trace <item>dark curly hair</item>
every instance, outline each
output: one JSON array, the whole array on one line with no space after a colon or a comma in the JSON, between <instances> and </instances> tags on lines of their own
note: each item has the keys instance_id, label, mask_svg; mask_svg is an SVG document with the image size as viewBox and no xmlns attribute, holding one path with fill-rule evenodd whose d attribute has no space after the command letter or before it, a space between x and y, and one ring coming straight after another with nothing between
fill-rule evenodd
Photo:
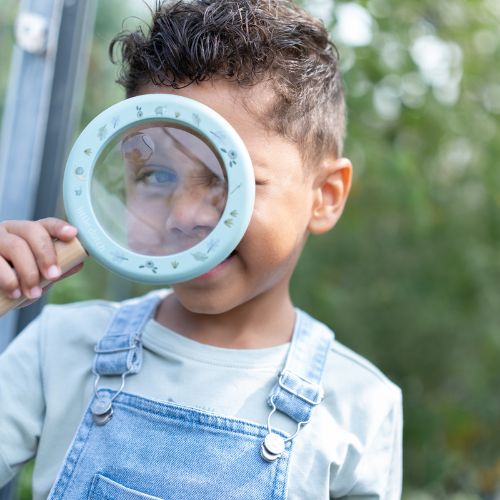
<instances>
[{"instance_id":1,"label":"dark curly hair","mask_svg":"<svg viewBox=\"0 0 500 500\"><path fill-rule=\"evenodd\" d=\"M345 108L342 81L338 66L338 53L322 23L288 0L182 0L157 2L149 30L123 31L112 40L109 50L112 61L116 62L115 54L118 47L122 63L118 81L126 90L127 98L136 94L148 83L178 88L213 78L222 78L236 82L239 86L249 86L264 82L271 85L275 97L271 105L258 117L265 126L297 144L306 162L316 162L324 156L341 156L345 126Z\"/></svg>"}]
</instances>

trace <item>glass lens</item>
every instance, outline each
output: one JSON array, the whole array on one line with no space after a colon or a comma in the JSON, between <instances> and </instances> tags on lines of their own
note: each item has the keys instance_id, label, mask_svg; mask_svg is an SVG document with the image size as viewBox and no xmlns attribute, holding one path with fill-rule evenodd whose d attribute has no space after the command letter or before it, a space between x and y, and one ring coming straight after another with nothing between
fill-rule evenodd
<instances>
[{"instance_id":1,"label":"glass lens","mask_svg":"<svg viewBox=\"0 0 500 500\"><path fill-rule=\"evenodd\" d=\"M227 177L223 166L217 155L207 141L191 132L168 123L155 122L132 127L113 139L97 160L91 184L91 199L95 214L107 234L117 243L137 253L154 256L174 254L189 249L208 236L220 219L227 200Z\"/></svg>"}]
</instances>

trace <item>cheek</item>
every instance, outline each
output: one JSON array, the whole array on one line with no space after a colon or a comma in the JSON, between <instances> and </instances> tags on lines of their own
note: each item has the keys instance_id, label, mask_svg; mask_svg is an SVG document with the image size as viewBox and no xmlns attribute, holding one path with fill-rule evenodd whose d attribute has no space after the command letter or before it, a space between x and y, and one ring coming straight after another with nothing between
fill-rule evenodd
<instances>
[{"instance_id":1,"label":"cheek","mask_svg":"<svg viewBox=\"0 0 500 500\"><path fill-rule=\"evenodd\" d=\"M266 211L262 213L257 205L250 224L242 241L242 248L246 256L257 262L257 264L261 263L262 267L267 266L278 265L292 256L302 247L305 231L303 223L296 218L290 216L290 210L282 213L278 210L270 212Z\"/></svg>"},{"instance_id":2,"label":"cheek","mask_svg":"<svg viewBox=\"0 0 500 500\"><path fill-rule=\"evenodd\" d=\"M163 207L156 203L150 201L134 200L135 201L128 204L127 219L129 229L136 229L143 227L151 229L155 229L158 227L159 215L164 211Z\"/></svg>"},{"instance_id":3,"label":"cheek","mask_svg":"<svg viewBox=\"0 0 500 500\"><path fill-rule=\"evenodd\" d=\"M158 253L151 250L156 245L163 243L165 231L164 217L158 215L163 213L160 207L153 203L142 203L139 205L130 204L126 220L128 244L132 250L142 253Z\"/></svg>"}]
</instances>

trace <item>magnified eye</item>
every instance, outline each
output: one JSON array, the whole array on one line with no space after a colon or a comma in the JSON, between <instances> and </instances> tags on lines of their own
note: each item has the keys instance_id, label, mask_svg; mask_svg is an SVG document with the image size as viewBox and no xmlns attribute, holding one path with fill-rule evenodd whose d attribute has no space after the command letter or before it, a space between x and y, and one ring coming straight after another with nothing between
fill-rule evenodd
<instances>
[{"instance_id":1,"label":"magnified eye","mask_svg":"<svg viewBox=\"0 0 500 500\"><path fill-rule=\"evenodd\" d=\"M137 172L135 181L138 183L142 183L149 186L166 187L171 187L178 183L178 176L176 172L167 168L161 167L144 167Z\"/></svg>"},{"instance_id":2,"label":"magnified eye","mask_svg":"<svg viewBox=\"0 0 500 500\"><path fill-rule=\"evenodd\" d=\"M91 189L96 215L106 232L123 247L143 255L153 256L172 255L194 247L216 228L222 217L229 194L229 174L215 144L195 130L187 130L168 121L159 120L133 123L122 130L118 129L100 153L95 165ZM224 226L229 228L233 223L238 224L240 219L238 210L233 209ZM196 258L205 259L205 255L197 254Z\"/></svg>"}]
</instances>

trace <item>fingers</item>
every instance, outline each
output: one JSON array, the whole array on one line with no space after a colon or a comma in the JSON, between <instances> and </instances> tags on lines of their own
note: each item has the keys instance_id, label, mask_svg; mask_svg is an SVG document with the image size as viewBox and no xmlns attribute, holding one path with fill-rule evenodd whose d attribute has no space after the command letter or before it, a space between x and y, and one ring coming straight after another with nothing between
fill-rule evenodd
<instances>
[{"instance_id":1,"label":"fingers","mask_svg":"<svg viewBox=\"0 0 500 500\"><path fill-rule=\"evenodd\" d=\"M56 238L63 241L69 241L77 235L77 229L63 220L51 217L51 218L40 219L38 222L42 225L51 236L52 238Z\"/></svg>"},{"instance_id":2,"label":"fingers","mask_svg":"<svg viewBox=\"0 0 500 500\"><path fill-rule=\"evenodd\" d=\"M36 261L32 252L26 241L14 234L6 233L0 239L0 255L2 255L2 274L0 279L0 283L10 296L14 297L19 289L27 298L34 299L40 297L42 291L39 285L40 279L40 275ZM15 270L7 271L6 267L10 261ZM11 274L14 273L14 278Z\"/></svg>"},{"instance_id":3,"label":"fingers","mask_svg":"<svg viewBox=\"0 0 500 500\"><path fill-rule=\"evenodd\" d=\"M57 259L53 242L53 237L67 242L76 236L77 230L64 221L56 218L46 218L36 222L26 221L9 221L5 223L7 231L11 235L17 236L27 243L34 257L40 271L40 275L46 279L51 280L58 279L61 275L61 271L57 264ZM18 273L24 269L19 267L12 261ZM15 239L11 239L11 243L20 245ZM31 261L26 263L27 269Z\"/></svg>"},{"instance_id":4,"label":"fingers","mask_svg":"<svg viewBox=\"0 0 500 500\"><path fill-rule=\"evenodd\" d=\"M15 272L11 266L0 256L0 287L9 298L16 300L20 298L22 294L20 289L20 285Z\"/></svg>"},{"instance_id":5,"label":"fingers","mask_svg":"<svg viewBox=\"0 0 500 500\"><path fill-rule=\"evenodd\" d=\"M53 238L68 241L75 237L77 230L64 221L54 218L49 218L38 221L6 221L0 224L0 288L12 298L16 298L21 293L30 299L38 299L42 293L40 282L42 278L53 281L61 277L61 270L57 264L57 259L54 247Z\"/></svg>"},{"instance_id":6,"label":"fingers","mask_svg":"<svg viewBox=\"0 0 500 500\"><path fill-rule=\"evenodd\" d=\"M60 280L68 277L78 272L82 269L84 264L82 263L76 266L65 273L57 280L55 281L60 281ZM34 299L32 300L28 300L23 302L17 307L22 308L23 308L28 306L34 303L38 299ZM48 291L50 290L54 283L55 282L52 282L43 287L43 292L44 294ZM10 297L16 299L19 297Z\"/></svg>"}]
</instances>

